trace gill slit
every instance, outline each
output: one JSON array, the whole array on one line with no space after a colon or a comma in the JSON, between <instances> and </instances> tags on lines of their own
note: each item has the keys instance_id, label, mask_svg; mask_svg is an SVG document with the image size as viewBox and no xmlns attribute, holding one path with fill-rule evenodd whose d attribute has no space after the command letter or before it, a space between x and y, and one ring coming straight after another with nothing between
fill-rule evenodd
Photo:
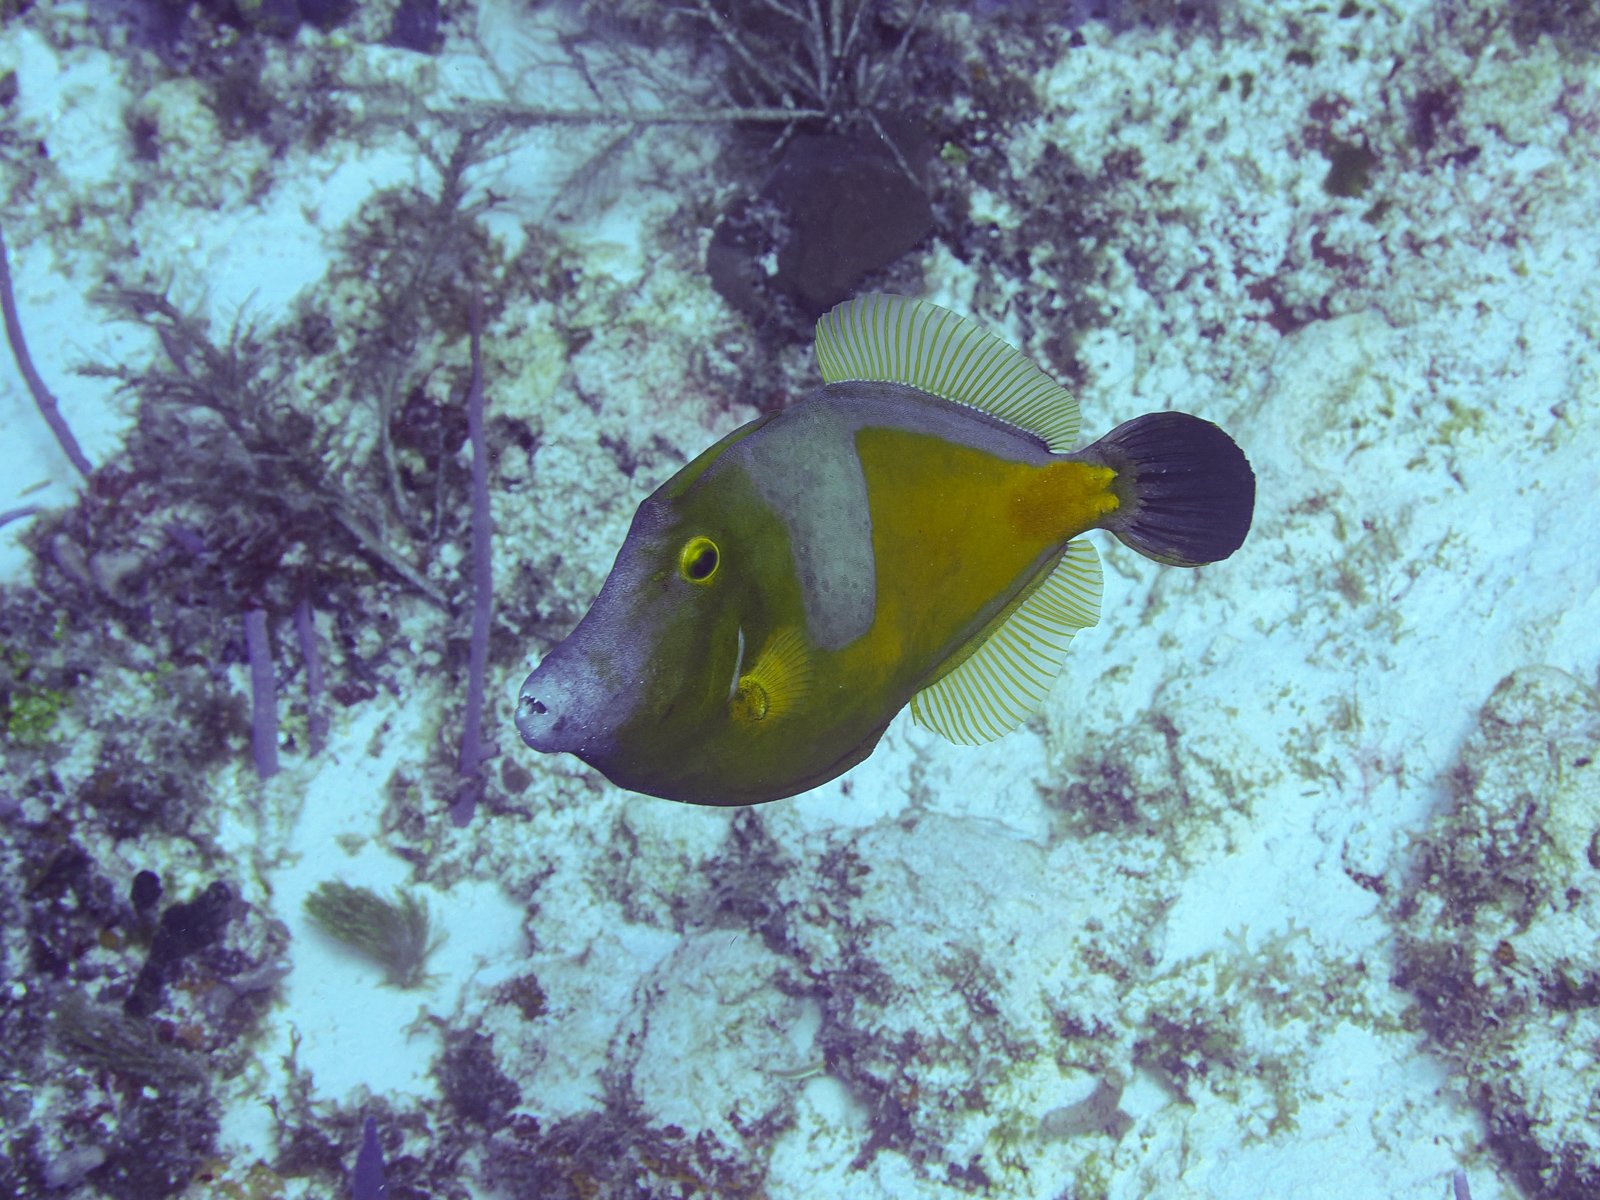
<instances>
[{"instance_id":1,"label":"gill slit","mask_svg":"<svg viewBox=\"0 0 1600 1200\"><path fill-rule=\"evenodd\" d=\"M737 693L742 671L742 663L745 647L745 637L743 631L741 624L737 630L737 653L727 698L731 701Z\"/></svg>"}]
</instances>

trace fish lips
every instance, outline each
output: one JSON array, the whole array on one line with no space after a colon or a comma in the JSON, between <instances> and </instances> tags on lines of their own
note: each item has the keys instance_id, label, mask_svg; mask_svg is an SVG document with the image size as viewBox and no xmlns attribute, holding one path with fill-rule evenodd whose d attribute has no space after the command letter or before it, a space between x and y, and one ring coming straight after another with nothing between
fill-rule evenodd
<instances>
[{"instance_id":1,"label":"fish lips","mask_svg":"<svg viewBox=\"0 0 1600 1200\"><path fill-rule=\"evenodd\" d=\"M613 626L593 621L593 613L564 641L554 648L527 677L521 686L514 721L522 740L531 748L542 753L572 753L587 761L613 743L618 727L632 719L631 689L624 684L638 672L619 669L617 648L631 645Z\"/></svg>"},{"instance_id":2,"label":"fish lips","mask_svg":"<svg viewBox=\"0 0 1600 1200\"><path fill-rule=\"evenodd\" d=\"M528 675L520 689L514 722L522 739L530 748L544 753L579 752L584 739L573 716L580 700L555 655L553 655Z\"/></svg>"},{"instance_id":3,"label":"fish lips","mask_svg":"<svg viewBox=\"0 0 1600 1200\"><path fill-rule=\"evenodd\" d=\"M538 698L540 689L535 673L530 675L520 691L514 722L523 741L531 748L543 751L547 749L546 743L558 720L545 703Z\"/></svg>"}]
</instances>

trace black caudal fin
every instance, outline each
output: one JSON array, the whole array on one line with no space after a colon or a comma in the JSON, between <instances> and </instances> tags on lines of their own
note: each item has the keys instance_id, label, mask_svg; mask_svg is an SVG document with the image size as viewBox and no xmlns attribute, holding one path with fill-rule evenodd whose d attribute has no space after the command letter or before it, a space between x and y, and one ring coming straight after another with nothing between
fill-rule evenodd
<instances>
[{"instance_id":1,"label":"black caudal fin","mask_svg":"<svg viewBox=\"0 0 1600 1200\"><path fill-rule=\"evenodd\" d=\"M1172 565L1194 566L1225 559L1240 547L1251 526L1255 492L1255 477L1244 455L1231 438L1216 425L1185 413L1170 411L1143 415L1117 427L1087 450L1086 457L1097 457L1117 473L1113 486L1121 505L1104 526L1128 545L1156 561Z\"/></svg>"}]
</instances>

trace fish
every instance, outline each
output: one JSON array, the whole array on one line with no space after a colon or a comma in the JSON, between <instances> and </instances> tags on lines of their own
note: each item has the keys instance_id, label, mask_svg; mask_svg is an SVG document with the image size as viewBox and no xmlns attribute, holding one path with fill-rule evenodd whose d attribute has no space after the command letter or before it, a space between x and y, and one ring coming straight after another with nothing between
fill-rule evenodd
<instances>
[{"instance_id":1,"label":"fish","mask_svg":"<svg viewBox=\"0 0 1600 1200\"><path fill-rule=\"evenodd\" d=\"M1077 451L1079 408L1071 394L1024 354L966 317L925 300L870 293L841 303L818 320L813 344L823 384L780 410L754 419L707 448L641 502L600 593L571 633L539 661L519 690L514 722L525 745L543 753L570 753L627 791L701 805L754 805L804 793L843 774L870 756L892 719L909 704L914 722L959 745L981 745L1014 730L1045 703L1075 633L1098 622L1103 577L1089 530L1103 530L1160 564L1191 567L1226 559L1244 543L1254 514L1255 478L1246 456L1223 429L1194 415L1168 410L1138 416Z\"/></svg>"}]
</instances>

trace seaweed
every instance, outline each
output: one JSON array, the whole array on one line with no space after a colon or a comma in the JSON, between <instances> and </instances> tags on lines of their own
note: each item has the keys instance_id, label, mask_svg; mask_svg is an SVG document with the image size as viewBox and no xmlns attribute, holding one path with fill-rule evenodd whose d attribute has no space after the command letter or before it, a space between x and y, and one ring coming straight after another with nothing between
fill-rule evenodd
<instances>
[{"instance_id":1,"label":"seaweed","mask_svg":"<svg viewBox=\"0 0 1600 1200\"><path fill-rule=\"evenodd\" d=\"M369 198L339 236L336 258L322 285L327 309L358 303L362 321L342 331L351 340L340 352L342 369L337 383L347 404L370 407L376 418L376 462L389 508L404 522L439 536L437 492L443 486L442 464L447 445L441 441L421 451L421 469L404 472L395 442L403 427L415 422L406 409L419 401L412 387L429 372L415 358L418 346L437 333L453 341L468 336L472 313L497 264L487 235L478 219L490 201L468 199L467 172L488 154L495 126L485 123L457 134L445 154L425 145L419 150L438 175L437 188L399 187L381 190ZM490 320L512 297L495 293L483 316ZM423 498L432 501L430 513L419 506Z\"/></svg>"},{"instance_id":2,"label":"seaweed","mask_svg":"<svg viewBox=\"0 0 1600 1200\"><path fill-rule=\"evenodd\" d=\"M39 746L49 743L57 736L58 719L70 702L67 689L47 685L33 669L33 659L27 650L19 646L0 648L0 724L7 739L25 746Z\"/></svg>"},{"instance_id":3,"label":"seaweed","mask_svg":"<svg viewBox=\"0 0 1600 1200\"><path fill-rule=\"evenodd\" d=\"M115 1105L62 1118L62 1138L69 1149L53 1155L41 1173L57 1187L86 1177L98 1194L118 1200L156 1200L185 1190L201 1163L213 1153L220 1126L204 1060L159 1040L147 1023L97 1004L75 989L59 995L51 1029L54 1045L78 1069L115 1078L121 1097ZM93 1141L81 1141L83 1128L94 1130Z\"/></svg>"},{"instance_id":4,"label":"seaweed","mask_svg":"<svg viewBox=\"0 0 1600 1200\"><path fill-rule=\"evenodd\" d=\"M122 1097L116 1105L95 1105L96 1088L79 1083L74 1104L51 1114L38 1128L52 1149L46 1159L42 1145L35 1145L34 1169L44 1185L55 1188L92 1180L97 1194L121 1200L158 1200L186 1188L199 1164L213 1149L219 1125L203 1058L162 1041L148 1023L95 1003L77 989L69 989L57 994L49 1025L53 1047L77 1070L116 1080Z\"/></svg>"},{"instance_id":5,"label":"seaweed","mask_svg":"<svg viewBox=\"0 0 1600 1200\"><path fill-rule=\"evenodd\" d=\"M53 830L37 832L22 848L24 885L17 896L7 896L8 917L26 931L28 948L28 969L34 976L50 980L65 980L75 972L81 959L97 947L100 930L115 926L121 913L114 886L86 850Z\"/></svg>"},{"instance_id":6,"label":"seaweed","mask_svg":"<svg viewBox=\"0 0 1600 1200\"><path fill-rule=\"evenodd\" d=\"M1526 46L1548 36L1566 54L1579 60L1600 53L1600 11L1588 0L1510 0L1507 9L1511 31L1521 45Z\"/></svg>"},{"instance_id":7,"label":"seaweed","mask_svg":"<svg viewBox=\"0 0 1600 1200\"><path fill-rule=\"evenodd\" d=\"M58 1047L75 1063L93 1070L101 1070L164 1090L176 1087L204 1086L209 1074L201 1057L158 1040L148 1022L96 1004L76 990L68 990L57 1000L53 1030Z\"/></svg>"},{"instance_id":8,"label":"seaweed","mask_svg":"<svg viewBox=\"0 0 1600 1200\"><path fill-rule=\"evenodd\" d=\"M1499 681L1447 777L1451 799L1416 841L1395 912L1399 931L1393 981L1415 998L1408 1016L1450 1063L1484 1118L1491 1147L1527 1193L1565 1200L1592 1196L1600 1182L1600 1146L1584 1110L1600 1076L1591 1046L1600 1002L1600 977L1590 952L1596 907L1590 849L1600 817L1600 790L1591 776L1600 717L1600 700L1586 684L1551 667L1525 667Z\"/></svg>"},{"instance_id":9,"label":"seaweed","mask_svg":"<svg viewBox=\"0 0 1600 1200\"><path fill-rule=\"evenodd\" d=\"M239 713L227 700L223 664L248 657L255 687L253 730L256 761L264 777L274 769L279 739L271 625L296 613L298 642L310 688L306 700L314 750L324 725L317 710L323 679L310 605L354 606L354 593L404 583L442 607L444 595L395 547L379 471L352 461L337 445L338 427L291 398L289 347L240 320L223 341L213 340L204 322L180 309L161 292L119 287L104 294L115 312L146 325L156 334L163 359L143 367L93 365L84 373L113 378L137 397L138 411L125 458L99 469L75 510L40 517L26 536L39 559L39 590L29 595L6 592L0 621L24 634L16 653L28 655L29 690L15 732L37 742L49 731L39 697L57 695L57 710L72 703L71 683L91 668L101 678L120 667L122 688L137 682L196 721L122 721L106 726L97 750L111 767L119 745L197 742L175 754L145 755L146 761L208 762L235 742Z\"/></svg>"},{"instance_id":10,"label":"seaweed","mask_svg":"<svg viewBox=\"0 0 1600 1200\"><path fill-rule=\"evenodd\" d=\"M426 961L443 940L432 931L426 901L410 893L398 891L393 901L385 900L369 889L332 881L320 885L306 899L305 912L321 931L351 950L384 968L386 984L404 989L420 987L426 983Z\"/></svg>"},{"instance_id":11,"label":"seaweed","mask_svg":"<svg viewBox=\"0 0 1600 1200\"><path fill-rule=\"evenodd\" d=\"M522 1090L499 1068L490 1036L475 1030L447 1031L443 1051L434 1065L433 1072L445 1101L463 1121L491 1132L504 1126L509 1120L510 1111L522 1103Z\"/></svg>"},{"instance_id":12,"label":"seaweed","mask_svg":"<svg viewBox=\"0 0 1600 1200\"><path fill-rule=\"evenodd\" d=\"M669 898L677 930L712 928L751 929L776 953L793 953L793 943L789 924L793 917L779 891L778 885L796 862L773 835L759 811L746 807L733 814L724 843L701 863L693 876L704 881L704 886Z\"/></svg>"},{"instance_id":13,"label":"seaweed","mask_svg":"<svg viewBox=\"0 0 1600 1200\"><path fill-rule=\"evenodd\" d=\"M787 110L786 135L802 122L814 122L841 131L864 125L884 141L907 175L914 175L880 114L912 106L909 92L892 95L893 84L903 81L908 48L922 29L926 0L911 6L908 17L895 13L879 0L810 0L743 0L717 8L708 0L693 0L693 11L707 24L725 49L726 73L722 86L736 103L759 110Z\"/></svg>"},{"instance_id":14,"label":"seaweed","mask_svg":"<svg viewBox=\"0 0 1600 1200\"><path fill-rule=\"evenodd\" d=\"M40 561L38 592L5 594L0 623L16 633L4 714L13 739L48 751L84 662L147 676L212 730L224 727L228 736L172 757L208 762L248 731L262 778L276 770L278 751L302 740L314 754L327 739L326 696L345 704L376 694L376 670L356 644L351 613L383 614L400 588L446 610L449 595L413 562L462 530L450 514L466 482L447 459L443 443L399 453L390 435L432 371L417 350L438 336L466 333L475 280L494 277L492 250L465 197L464 173L483 151L481 139L463 133L436 160L439 188L396 189L375 197L346 231L338 259L323 288L348 293L271 331L240 314L222 336L160 288L112 284L99 295L114 314L150 329L160 349L154 362L90 364L84 374L115 379L138 407L124 457L97 471L76 510L38 517L26 537ZM248 720L227 700L226 663L249 661L254 703ZM487 659L489 580L478 570L473 613L478 659ZM113 745L156 738L156 725L135 721L105 728ZM334 326L325 316L359 291L363 320ZM305 682L304 703L284 711L282 688L299 670ZM462 771L474 772L488 754L483 739L468 737ZM331 660L319 642L319 612L337 627ZM486 561L487 533L480 502L473 511ZM165 721L173 737L200 732Z\"/></svg>"},{"instance_id":15,"label":"seaweed","mask_svg":"<svg viewBox=\"0 0 1600 1200\"><path fill-rule=\"evenodd\" d=\"M496 1134L484 1150L483 1184L509 1200L585 1200L589 1197L704 1196L761 1196L767 1172L764 1159L743 1157L708 1131L693 1132L653 1120L634 1093L626 1073L602 1071L602 1094L598 1108L568 1116L546 1125L534 1118L518 1115ZM768 1147L781 1129L751 1129L752 1139Z\"/></svg>"},{"instance_id":16,"label":"seaweed","mask_svg":"<svg viewBox=\"0 0 1600 1200\"><path fill-rule=\"evenodd\" d=\"M353 552L388 570L437 603L444 600L430 582L378 531L386 527L380 497L361 463L351 463L336 450L337 429L290 400L287 392L293 361L289 347L272 344L250 324L237 319L223 344L214 343L204 322L178 308L164 294L136 288L112 288L103 297L113 310L152 329L164 351L167 364L138 370L120 366L84 367L84 374L114 378L139 398L139 420L128 450L136 471L111 498L119 507L192 506L188 521L175 511L170 535L177 552L165 555L200 574L193 593L230 595L238 602L269 595L289 607L279 578L289 560L304 556L314 564ZM125 586L137 581L124 575L114 581Z\"/></svg>"}]
</instances>

